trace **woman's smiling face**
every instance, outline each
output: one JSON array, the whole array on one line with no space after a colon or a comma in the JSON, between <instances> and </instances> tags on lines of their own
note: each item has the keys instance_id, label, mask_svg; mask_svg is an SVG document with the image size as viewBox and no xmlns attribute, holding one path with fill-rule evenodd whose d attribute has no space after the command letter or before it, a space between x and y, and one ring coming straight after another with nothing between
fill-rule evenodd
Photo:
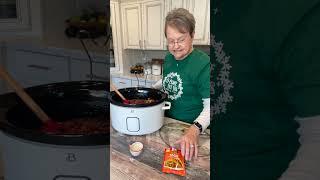
<instances>
[{"instance_id":1,"label":"woman's smiling face","mask_svg":"<svg viewBox=\"0 0 320 180\"><path fill-rule=\"evenodd\" d=\"M166 31L166 35L167 39L168 47L169 52L174 56L176 60L181 60L185 58L192 50L192 48L193 36L192 38L189 32L183 33L180 32L175 28L171 26L167 26Z\"/></svg>"}]
</instances>

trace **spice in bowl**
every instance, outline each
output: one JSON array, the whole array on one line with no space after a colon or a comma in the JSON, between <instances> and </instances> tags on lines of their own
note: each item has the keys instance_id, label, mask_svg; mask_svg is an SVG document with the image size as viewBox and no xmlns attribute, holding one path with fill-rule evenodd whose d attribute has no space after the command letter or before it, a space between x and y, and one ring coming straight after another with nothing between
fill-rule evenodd
<instances>
[{"instance_id":1,"label":"spice in bowl","mask_svg":"<svg viewBox=\"0 0 320 180\"><path fill-rule=\"evenodd\" d=\"M130 152L132 155L133 156L139 156L142 151L143 147L143 144L140 142L134 142L133 144L129 145Z\"/></svg>"}]
</instances>

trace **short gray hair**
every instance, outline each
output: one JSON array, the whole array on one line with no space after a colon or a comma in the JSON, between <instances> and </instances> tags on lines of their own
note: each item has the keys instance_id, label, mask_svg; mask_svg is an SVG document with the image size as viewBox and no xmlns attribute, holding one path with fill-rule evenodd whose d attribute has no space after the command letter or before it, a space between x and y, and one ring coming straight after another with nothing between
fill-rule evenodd
<instances>
[{"instance_id":1,"label":"short gray hair","mask_svg":"<svg viewBox=\"0 0 320 180\"><path fill-rule=\"evenodd\" d=\"M177 29L180 33L189 33L192 38L195 30L195 19L193 15L187 10L183 8L178 8L169 12L166 17L165 22L165 27L164 32L165 30L165 37L166 35L166 30L168 26L170 26Z\"/></svg>"}]
</instances>

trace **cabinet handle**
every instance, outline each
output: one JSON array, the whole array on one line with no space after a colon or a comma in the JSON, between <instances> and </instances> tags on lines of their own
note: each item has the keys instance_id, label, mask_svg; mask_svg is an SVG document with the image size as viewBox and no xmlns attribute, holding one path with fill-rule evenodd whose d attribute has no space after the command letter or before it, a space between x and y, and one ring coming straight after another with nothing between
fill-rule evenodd
<instances>
[{"instance_id":1,"label":"cabinet handle","mask_svg":"<svg viewBox=\"0 0 320 180\"><path fill-rule=\"evenodd\" d=\"M139 46L141 50L142 48L142 44L141 46L142 42L143 41L139 40Z\"/></svg>"},{"instance_id":2,"label":"cabinet handle","mask_svg":"<svg viewBox=\"0 0 320 180\"><path fill-rule=\"evenodd\" d=\"M52 69L52 68L45 66L38 65L32 64L28 65L27 67L31 68L44 70L48 71Z\"/></svg>"},{"instance_id":3,"label":"cabinet handle","mask_svg":"<svg viewBox=\"0 0 320 180\"><path fill-rule=\"evenodd\" d=\"M106 77L98 76L93 74L92 77L92 79L103 80L105 81L110 80ZM90 74L86 74L86 77L89 78L92 76Z\"/></svg>"},{"instance_id":4,"label":"cabinet handle","mask_svg":"<svg viewBox=\"0 0 320 180\"><path fill-rule=\"evenodd\" d=\"M54 177L53 180L68 179L72 180L70 179L88 180L92 180L88 177L86 176L80 176L74 175L76 176L72 175L58 175Z\"/></svg>"},{"instance_id":5,"label":"cabinet handle","mask_svg":"<svg viewBox=\"0 0 320 180\"><path fill-rule=\"evenodd\" d=\"M142 41L144 42L143 45L144 50L146 47L146 40Z\"/></svg>"}]
</instances>

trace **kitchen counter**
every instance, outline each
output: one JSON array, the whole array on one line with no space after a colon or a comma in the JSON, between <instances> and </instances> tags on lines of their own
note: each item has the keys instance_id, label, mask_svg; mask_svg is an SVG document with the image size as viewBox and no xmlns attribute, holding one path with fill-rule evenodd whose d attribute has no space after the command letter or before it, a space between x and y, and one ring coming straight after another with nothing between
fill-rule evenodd
<instances>
[{"instance_id":1,"label":"kitchen counter","mask_svg":"<svg viewBox=\"0 0 320 180\"><path fill-rule=\"evenodd\" d=\"M169 147L168 144L172 144L179 136L177 136L182 128L190 126L185 123L169 118L165 118L165 124L160 130L148 135L132 136L122 134L111 128L111 166L110 177L115 180L128 179L210 179L210 131L206 130L208 134L201 135L199 143L201 150L199 148L199 156L197 159L187 163L186 170L186 176L184 177L172 174L167 174L162 172L162 164L164 152L164 148ZM134 157L130 154L129 145L135 141L139 141L143 143L144 147L142 152L138 157ZM173 126L177 129L172 130Z\"/></svg>"}]
</instances>

